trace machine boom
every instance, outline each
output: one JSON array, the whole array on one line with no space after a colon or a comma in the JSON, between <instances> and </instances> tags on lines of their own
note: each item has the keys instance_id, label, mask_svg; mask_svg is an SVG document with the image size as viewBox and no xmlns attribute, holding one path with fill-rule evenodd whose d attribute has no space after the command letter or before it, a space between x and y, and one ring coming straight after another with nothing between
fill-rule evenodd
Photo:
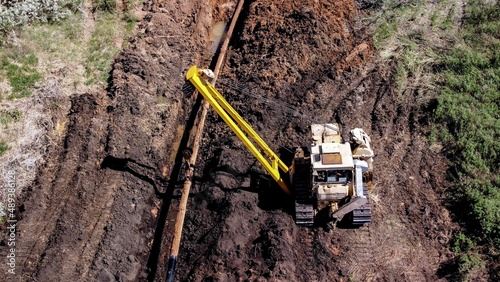
<instances>
[{"instance_id":1,"label":"machine boom","mask_svg":"<svg viewBox=\"0 0 500 282\"><path fill-rule=\"evenodd\" d=\"M224 121L268 172L284 191L285 193L290 194L290 190L287 185L281 177L279 169L281 169L284 173L288 173L289 168L267 144L253 129L212 85L208 80L210 72L200 69L193 65L188 71L186 77L204 97L212 107L221 117ZM267 156L266 158L251 140L253 140Z\"/></svg>"}]
</instances>

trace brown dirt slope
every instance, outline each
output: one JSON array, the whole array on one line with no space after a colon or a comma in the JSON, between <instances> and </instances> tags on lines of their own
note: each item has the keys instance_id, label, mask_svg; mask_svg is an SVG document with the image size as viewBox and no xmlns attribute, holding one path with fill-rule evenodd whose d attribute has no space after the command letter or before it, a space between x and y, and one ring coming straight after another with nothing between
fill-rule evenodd
<instances>
[{"instance_id":1,"label":"brown dirt slope","mask_svg":"<svg viewBox=\"0 0 500 282\"><path fill-rule=\"evenodd\" d=\"M204 39L210 24L208 3L199 2L157 1L146 1L144 8L146 15L138 27L136 37L115 61L108 93L95 93L75 94L71 100L71 110L67 113L68 125L63 143L49 150L46 165L41 169L35 182L18 200L19 214L17 246L16 281L131 281L144 280L148 270L147 262L150 254L159 207L171 170L170 164L183 133L176 125L184 123L191 108L190 102L184 99L181 89L184 82L183 75L186 69L199 59L199 55L207 43Z\"/></svg>"},{"instance_id":2,"label":"brown dirt slope","mask_svg":"<svg viewBox=\"0 0 500 282\"><path fill-rule=\"evenodd\" d=\"M302 228L294 225L289 199L279 192L263 192L259 187L273 189L272 183L260 174L264 172L221 120L213 116L205 137L203 158L207 165L199 174L203 179L194 191L189 208L178 274L180 281L236 281L240 280L275 281L371 281L375 280L402 281L421 281L438 280L438 268L449 256L447 245L452 229L447 211L442 207L440 195L443 184L444 159L430 150L420 130L423 113L414 96L399 97L391 84L392 65L379 61L372 47L369 30L359 25L354 1L291 1L278 4L273 1L252 1L245 11L246 16L240 23L239 37L234 39L225 70L226 84L223 78L219 87L238 109L277 152L283 148L309 144L309 120L289 114L283 107L268 105L230 89L229 82L236 80L253 93L283 101L316 120L338 122L346 128L362 127L372 136L373 146L378 154L375 160L375 186L372 197L373 219L371 226L358 229Z\"/></svg>"}]
</instances>

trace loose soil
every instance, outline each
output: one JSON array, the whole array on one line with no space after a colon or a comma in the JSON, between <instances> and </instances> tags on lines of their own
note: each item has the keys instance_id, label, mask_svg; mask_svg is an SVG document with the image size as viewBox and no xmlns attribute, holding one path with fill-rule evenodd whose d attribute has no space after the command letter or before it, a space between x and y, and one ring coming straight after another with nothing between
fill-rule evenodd
<instances>
[{"instance_id":1,"label":"loose soil","mask_svg":"<svg viewBox=\"0 0 500 282\"><path fill-rule=\"evenodd\" d=\"M271 181L254 186L248 184L262 179L263 171L220 119L212 115L205 137L203 158L207 164L200 176L213 180L200 182L189 206L178 275L180 281L237 281L241 280L284 281L369 281L373 280L396 281L421 281L438 280L438 267L450 257L447 248L452 226L448 213L442 206L440 195L444 185L445 162L439 154L432 152L420 131L425 114L413 96L399 97L391 81L392 66L379 62L375 54L368 29L357 21L362 15L356 10L354 1L332 2L302 1L298 4L292 3L277 4L273 1L254 1L247 9L238 34L233 41L224 72L228 81L240 81L239 88L249 89L251 93L281 101L282 107L265 105L258 100L244 95L245 91L233 91L222 82L220 88L238 109L258 130L277 152L284 147L306 146L310 143L309 128L310 120L292 115L282 109L291 105L310 118L325 122L338 122L346 129L362 126L371 136L377 156L374 161L375 185L372 196L373 224L357 229L337 229L326 226L309 229L295 226L289 201L280 191L266 192L258 189L277 189Z\"/></svg>"},{"instance_id":2,"label":"loose soil","mask_svg":"<svg viewBox=\"0 0 500 282\"><path fill-rule=\"evenodd\" d=\"M208 120L187 215L176 275L177 281L343 281L354 280L423 281L444 279L439 269L452 257L447 248L454 226L441 200L446 164L439 151L431 148L422 133L427 115L412 94L401 97L394 88L391 78L394 65L379 60L373 47L370 30L359 21L365 11L357 9L355 1L284 1L256 0L246 5L231 43L219 88L274 149L289 159L287 148L308 145L310 120L245 95L228 86L236 80L244 88L294 107L304 115L323 122L339 122L345 129L361 127L371 136L377 156L374 161L375 185L371 198L373 209L372 225L358 229L336 228L333 224L311 228L297 227L293 220L292 200L281 192L217 116L212 113ZM183 93L184 74L191 65L208 66L212 57L210 35L212 26L228 19L236 4L230 1L144 1L144 17L128 46L115 60L107 93L74 93L68 106L66 135L60 143L51 147L35 181L19 198L16 281L163 281L168 247L169 211L175 210L179 195L179 172L183 169L181 151L188 143L188 131L195 118L199 99ZM6 249L2 240L2 257Z\"/></svg>"}]
</instances>

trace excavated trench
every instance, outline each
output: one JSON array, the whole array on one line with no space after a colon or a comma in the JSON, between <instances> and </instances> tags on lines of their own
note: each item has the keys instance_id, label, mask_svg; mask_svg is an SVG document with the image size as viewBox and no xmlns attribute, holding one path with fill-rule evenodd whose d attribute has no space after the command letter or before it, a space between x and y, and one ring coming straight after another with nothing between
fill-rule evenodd
<instances>
[{"instance_id":1,"label":"excavated trench","mask_svg":"<svg viewBox=\"0 0 500 282\"><path fill-rule=\"evenodd\" d=\"M355 1L288 1L254 0L246 3L230 46L218 88L276 151L286 156L287 148L308 145L310 117L319 121L339 123L347 129L361 126L371 136L378 155L374 163L373 219L371 226L358 229L344 229L327 226L305 228L294 225L290 198L285 197L221 120L214 114L209 115L191 192L176 276L177 281L228 281L251 280L310 281L385 280L408 281L439 280L438 268L450 258L447 246L453 227L440 197L444 180L445 162L441 155L430 150L421 130L426 113L419 106L413 93L401 98L394 89L392 78L393 64L379 60L371 42L371 31L359 21L367 11L357 9ZM151 1L144 3L145 15L129 45L115 60L107 93L75 93L70 102L66 135L62 142L51 147L34 183L21 195L18 228L18 281L164 281L172 225L185 167L181 151L190 145L189 132L195 121L200 100L182 92L185 72L191 65L209 66L214 50L209 36L216 23L227 22L236 4L231 1ZM278 106L245 95L245 91L278 101ZM296 109L301 115L285 111L286 107Z\"/></svg>"}]
</instances>

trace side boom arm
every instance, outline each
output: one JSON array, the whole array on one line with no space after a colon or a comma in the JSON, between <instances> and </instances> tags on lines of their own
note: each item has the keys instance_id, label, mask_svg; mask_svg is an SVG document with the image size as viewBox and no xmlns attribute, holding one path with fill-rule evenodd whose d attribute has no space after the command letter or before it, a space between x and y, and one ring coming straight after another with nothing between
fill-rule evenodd
<instances>
[{"instance_id":1,"label":"side boom arm","mask_svg":"<svg viewBox=\"0 0 500 282\"><path fill-rule=\"evenodd\" d=\"M252 128L211 84L207 80L203 71L195 66L191 66L186 75L186 79L189 80L202 95L249 150L286 193L290 195L290 191L286 184L280 176L279 167L283 172L288 173L289 168L281 160ZM269 161L250 140L251 138L262 150L268 156Z\"/></svg>"}]
</instances>

